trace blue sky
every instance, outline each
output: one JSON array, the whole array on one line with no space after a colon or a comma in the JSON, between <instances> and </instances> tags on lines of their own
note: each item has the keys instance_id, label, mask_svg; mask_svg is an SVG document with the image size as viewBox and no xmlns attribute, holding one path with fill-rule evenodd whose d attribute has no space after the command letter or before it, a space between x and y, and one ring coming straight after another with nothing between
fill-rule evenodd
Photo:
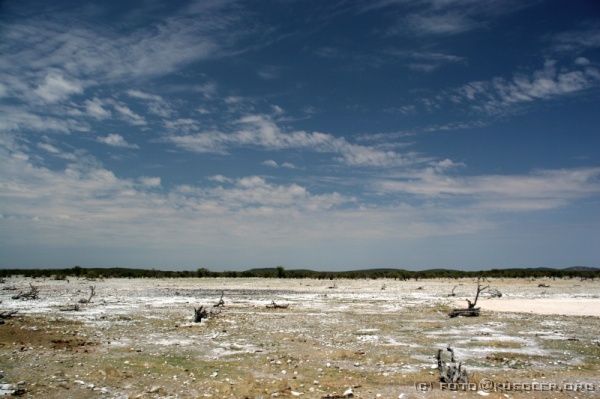
<instances>
[{"instance_id":1,"label":"blue sky","mask_svg":"<svg viewBox=\"0 0 600 399\"><path fill-rule=\"evenodd\" d=\"M210 0L206 1L56 2L3 1L0 9L0 267L119 266L232 269L280 265L332 270L377 267L479 269L493 267L600 265L600 4L595 1L481 1L477 0L261 1Z\"/></svg>"}]
</instances>

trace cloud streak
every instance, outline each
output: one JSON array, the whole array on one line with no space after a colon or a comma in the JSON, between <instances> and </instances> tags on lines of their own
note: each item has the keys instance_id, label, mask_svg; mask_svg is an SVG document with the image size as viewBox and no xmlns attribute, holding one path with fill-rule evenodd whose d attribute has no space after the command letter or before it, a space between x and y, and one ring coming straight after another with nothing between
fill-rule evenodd
<instances>
[{"instance_id":1,"label":"cloud streak","mask_svg":"<svg viewBox=\"0 0 600 399\"><path fill-rule=\"evenodd\" d=\"M565 205L571 201L600 193L600 168L589 168L558 170L542 170L523 175L500 175L466 176L455 177L434 168L427 168L411 177L395 180L382 180L375 184L377 190L383 193L405 194L428 198L437 198L460 197L473 200L478 208L506 211L515 211L549 209Z\"/></svg>"},{"instance_id":2,"label":"cloud streak","mask_svg":"<svg viewBox=\"0 0 600 399\"><path fill-rule=\"evenodd\" d=\"M342 137L337 137L327 133L298 131L285 132L274 122L269 117L262 115L249 115L237 120L237 129L231 132L212 131L181 135L173 134L168 136L164 139L182 149L199 153L210 153L227 154L228 148L239 147L255 147L267 150L302 149L322 153L333 153L339 161L351 166L374 166L378 167L401 166L421 161L414 153L402 154L392 151L386 151L367 146L352 143Z\"/></svg>"}]
</instances>

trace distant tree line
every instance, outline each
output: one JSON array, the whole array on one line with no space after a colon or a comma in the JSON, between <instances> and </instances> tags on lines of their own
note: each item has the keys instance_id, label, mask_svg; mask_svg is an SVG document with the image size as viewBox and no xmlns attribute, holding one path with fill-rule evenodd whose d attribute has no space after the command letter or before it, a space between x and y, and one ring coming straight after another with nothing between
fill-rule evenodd
<instances>
[{"instance_id":1,"label":"distant tree line","mask_svg":"<svg viewBox=\"0 0 600 399\"><path fill-rule=\"evenodd\" d=\"M558 278L572 278L591 279L600 278L600 268L576 267L563 269L545 268L527 268L493 269L477 271L469 271L445 269L433 269L418 271L412 271L400 269L371 269L348 271L317 271L305 269L296 269L288 270L281 266L273 268L260 268L243 271L227 271L217 272L202 268L192 271L188 270L176 271L112 267L113 268L85 268L76 266L71 268L55 269L0 269L0 277L8 277L14 275L20 275L28 277L50 277L58 279L63 279L69 277L102 278L171 278L194 277L212 278L223 277L246 278L258 277L267 278L303 278L326 279L372 279L387 278L401 280L415 279L481 277L500 278L539 278L543 277Z\"/></svg>"}]
</instances>

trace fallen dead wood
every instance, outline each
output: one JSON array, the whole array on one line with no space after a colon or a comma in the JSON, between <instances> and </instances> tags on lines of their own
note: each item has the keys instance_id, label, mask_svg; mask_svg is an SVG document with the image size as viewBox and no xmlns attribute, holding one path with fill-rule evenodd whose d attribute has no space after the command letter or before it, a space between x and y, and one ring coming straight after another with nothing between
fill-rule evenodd
<instances>
[{"instance_id":1,"label":"fallen dead wood","mask_svg":"<svg viewBox=\"0 0 600 399\"><path fill-rule=\"evenodd\" d=\"M79 304L74 304L72 305L67 305L59 308L60 311L66 311L64 312L71 311L79 311L80 309L80 308Z\"/></svg>"},{"instance_id":2,"label":"fallen dead wood","mask_svg":"<svg viewBox=\"0 0 600 399\"><path fill-rule=\"evenodd\" d=\"M480 308L469 308L463 309L457 308L459 309L454 309L449 313L449 317L453 318L456 317L460 316L467 317L478 317L480 314Z\"/></svg>"},{"instance_id":3,"label":"fallen dead wood","mask_svg":"<svg viewBox=\"0 0 600 399\"><path fill-rule=\"evenodd\" d=\"M538 287L543 288L548 288L551 286L544 283L540 283L539 285L538 283Z\"/></svg>"},{"instance_id":4,"label":"fallen dead wood","mask_svg":"<svg viewBox=\"0 0 600 399\"><path fill-rule=\"evenodd\" d=\"M33 300L38 299L39 291L39 289L32 284L30 282L30 290L27 292L22 292L22 291L12 297L12 299L17 300L19 299L24 300Z\"/></svg>"},{"instance_id":5,"label":"fallen dead wood","mask_svg":"<svg viewBox=\"0 0 600 399\"><path fill-rule=\"evenodd\" d=\"M442 356L443 350L439 348L436 357L438 366L439 376L439 381L443 383L455 383L468 384L468 376L465 368L462 367L462 363L456 361L454 351L450 346L445 350L450 353L450 358L449 363L445 361Z\"/></svg>"},{"instance_id":6,"label":"fallen dead wood","mask_svg":"<svg viewBox=\"0 0 600 399\"><path fill-rule=\"evenodd\" d=\"M13 311L8 311L0 312L0 319L7 319L12 317L19 312L17 311L19 310L11 310Z\"/></svg>"},{"instance_id":7,"label":"fallen dead wood","mask_svg":"<svg viewBox=\"0 0 600 399\"><path fill-rule=\"evenodd\" d=\"M489 290L488 288L486 295L491 298L499 298L503 296L502 292L495 288L490 288Z\"/></svg>"},{"instance_id":8,"label":"fallen dead wood","mask_svg":"<svg viewBox=\"0 0 600 399\"><path fill-rule=\"evenodd\" d=\"M273 309L285 309L289 307L289 304L278 304L273 300L271 304L266 305L266 308Z\"/></svg>"}]
</instances>

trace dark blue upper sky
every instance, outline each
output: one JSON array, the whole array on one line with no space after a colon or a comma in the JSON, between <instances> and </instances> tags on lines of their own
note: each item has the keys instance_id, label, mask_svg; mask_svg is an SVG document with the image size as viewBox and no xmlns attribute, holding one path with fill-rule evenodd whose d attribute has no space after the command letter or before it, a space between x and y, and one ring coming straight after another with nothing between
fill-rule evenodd
<instances>
[{"instance_id":1,"label":"dark blue upper sky","mask_svg":"<svg viewBox=\"0 0 600 399\"><path fill-rule=\"evenodd\" d=\"M451 267L468 269L507 266L563 266L600 264L600 2L482 0L262 1L209 0L199 1L81 2L3 1L0 8L0 267L87 266L208 267L216 270L278 265L324 269L347 269L363 267Z\"/></svg>"}]
</instances>

